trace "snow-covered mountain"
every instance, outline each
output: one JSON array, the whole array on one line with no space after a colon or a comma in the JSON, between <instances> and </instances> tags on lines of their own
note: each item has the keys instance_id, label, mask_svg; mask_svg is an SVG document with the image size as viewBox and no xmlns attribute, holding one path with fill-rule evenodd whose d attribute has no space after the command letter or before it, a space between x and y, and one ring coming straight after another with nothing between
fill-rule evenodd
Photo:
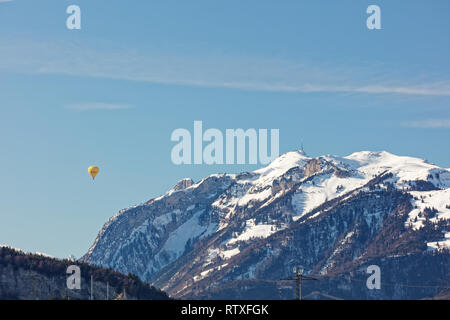
<instances>
[{"instance_id":1,"label":"snow-covered mountain","mask_svg":"<svg viewBox=\"0 0 450 320\"><path fill-rule=\"evenodd\" d=\"M183 179L164 195L137 206L121 210L106 223L83 260L90 263L113 268L124 273L134 273L146 281L152 282L173 296L202 298L231 297L252 298L264 291L263 298L287 298L286 287L279 279L289 277L293 266L300 265L309 273L319 276L321 284L327 283L328 291L337 290L328 281L341 281L339 286L348 288L348 298L358 291L353 286L365 287L361 282L341 283L348 273L358 278L367 262L386 265L386 272L393 281L411 282L404 270L423 272L424 261L433 261L433 272L422 280L444 283L449 276L448 263L450 244L450 171L416 158L399 156L384 152L357 152L346 157L326 156L311 158L301 151L294 151L282 155L266 167L253 172L211 175L196 183L189 179ZM403 298L408 294L417 297L436 293L421 290L411 291L394 290L381 293L368 293L368 297L381 296ZM403 268L401 263L407 263L408 268Z\"/></svg>"}]
</instances>

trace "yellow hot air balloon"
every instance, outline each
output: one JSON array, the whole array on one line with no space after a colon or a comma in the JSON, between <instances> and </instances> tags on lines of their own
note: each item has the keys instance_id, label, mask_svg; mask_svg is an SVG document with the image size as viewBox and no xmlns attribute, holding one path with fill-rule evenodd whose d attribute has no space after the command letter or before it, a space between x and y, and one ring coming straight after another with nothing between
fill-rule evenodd
<instances>
[{"instance_id":1,"label":"yellow hot air balloon","mask_svg":"<svg viewBox=\"0 0 450 320\"><path fill-rule=\"evenodd\" d=\"M95 166L90 166L88 169L89 174L90 174L93 179L93 181L99 172L99 168Z\"/></svg>"}]
</instances>

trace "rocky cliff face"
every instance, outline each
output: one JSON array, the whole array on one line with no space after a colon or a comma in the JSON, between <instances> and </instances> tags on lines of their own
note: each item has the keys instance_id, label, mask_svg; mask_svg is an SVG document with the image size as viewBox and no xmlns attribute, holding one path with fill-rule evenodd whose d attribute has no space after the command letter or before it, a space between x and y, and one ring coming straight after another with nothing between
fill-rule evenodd
<instances>
[{"instance_id":1,"label":"rocky cliff face","mask_svg":"<svg viewBox=\"0 0 450 320\"><path fill-rule=\"evenodd\" d=\"M305 177L307 177L311 176L316 173L320 172L322 168L322 163L320 159L312 159L306 163L305 168Z\"/></svg>"},{"instance_id":2,"label":"rocky cliff face","mask_svg":"<svg viewBox=\"0 0 450 320\"><path fill-rule=\"evenodd\" d=\"M438 294L439 286L448 283L448 265L450 241L450 172L420 159L396 156L385 152L359 152L346 157L324 156L313 159L298 150L281 156L264 169L235 175L212 175L194 184L182 181L166 194L141 205L120 211L106 223L90 250L83 259L87 262L112 268L125 273L131 272L165 290L175 297L218 298L226 295L250 299L262 294L266 299L292 297L292 286L278 280L291 276L292 268L300 265L306 272L319 278L316 291L324 290L350 298L415 298ZM368 293L361 272L369 263L381 264L383 274L409 290L390 290ZM435 284L434 290L414 290L414 279L422 283ZM403 269L412 268L424 277L405 276ZM428 272L425 261L437 261L432 272ZM343 285L350 278L352 285ZM411 257L407 261L400 257Z\"/></svg>"},{"instance_id":3,"label":"rocky cliff face","mask_svg":"<svg viewBox=\"0 0 450 320\"><path fill-rule=\"evenodd\" d=\"M194 183L194 181L193 180L189 178L186 178L181 180L174 186L173 191L177 191L185 189L193 185Z\"/></svg>"}]
</instances>

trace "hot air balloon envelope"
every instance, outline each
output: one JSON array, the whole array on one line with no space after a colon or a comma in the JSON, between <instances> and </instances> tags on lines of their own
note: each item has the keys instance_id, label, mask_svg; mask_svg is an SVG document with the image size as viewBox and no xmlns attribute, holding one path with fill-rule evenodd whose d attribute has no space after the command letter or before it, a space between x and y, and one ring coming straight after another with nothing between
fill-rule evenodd
<instances>
[{"instance_id":1,"label":"hot air balloon envelope","mask_svg":"<svg viewBox=\"0 0 450 320\"><path fill-rule=\"evenodd\" d=\"M95 166L90 166L88 169L88 171L92 178L93 178L94 180L97 175L99 171L99 168Z\"/></svg>"}]
</instances>

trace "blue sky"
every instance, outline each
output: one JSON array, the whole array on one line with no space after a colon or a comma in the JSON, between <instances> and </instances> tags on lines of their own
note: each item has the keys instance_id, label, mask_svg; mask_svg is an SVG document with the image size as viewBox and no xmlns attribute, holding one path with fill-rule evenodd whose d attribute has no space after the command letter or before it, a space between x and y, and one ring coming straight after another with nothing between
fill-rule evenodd
<instances>
[{"instance_id":1,"label":"blue sky","mask_svg":"<svg viewBox=\"0 0 450 320\"><path fill-rule=\"evenodd\" d=\"M346 155L360 150L385 150L397 154L421 157L446 168L450 167L448 142L450 138L450 1L440 1L188 1L52 1L0 0L0 243L62 257L72 254L79 257L86 252L105 221L120 209L143 202L165 192L181 178L190 176L196 181L210 173L250 171L259 167L250 165L173 165L170 159L172 131L177 128L193 129L193 120L202 120L204 128L280 128L280 153L298 149L302 140L309 155L316 156L326 154ZM82 14L82 30L68 30L66 8L72 4L80 5ZM372 3L381 7L382 30L368 30L366 9ZM102 169L94 184L87 173L87 167L94 164Z\"/></svg>"}]
</instances>

